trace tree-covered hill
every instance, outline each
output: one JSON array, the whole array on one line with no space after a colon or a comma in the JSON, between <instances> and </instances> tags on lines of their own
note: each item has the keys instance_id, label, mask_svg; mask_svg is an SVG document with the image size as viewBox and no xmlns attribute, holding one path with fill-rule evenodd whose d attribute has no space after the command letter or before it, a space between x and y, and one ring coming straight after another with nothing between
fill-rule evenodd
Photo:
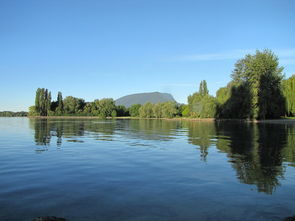
<instances>
[{"instance_id":1,"label":"tree-covered hill","mask_svg":"<svg viewBox=\"0 0 295 221\"><path fill-rule=\"evenodd\" d=\"M122 105L128 108L135 104L140 104L142 105L149 102L154 104L156 103L171 102L175 102L175 100L171 94L165 93L155 92L151 92L153 93L141 93L124 96L116 100L115 103L117 105Z\"/></svg>"},{"instance_id":2,"label":"tree-covered hill","mask_svg":"<svg viewBox=\"0 0 295 221\"><path fill-rule=\"evenodd\" d=\"M0 111L0 117L26 117L28 114L28 112L22 111L18 112L6 111Z\"/></svg>"}]
</instances>

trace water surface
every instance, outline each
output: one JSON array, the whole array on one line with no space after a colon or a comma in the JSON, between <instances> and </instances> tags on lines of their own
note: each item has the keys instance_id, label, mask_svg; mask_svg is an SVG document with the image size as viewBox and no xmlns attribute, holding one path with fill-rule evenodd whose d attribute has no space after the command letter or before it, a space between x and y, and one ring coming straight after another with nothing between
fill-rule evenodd
<instances>
[{"instance_id":1,"label":"water surface","mask_svg":"<svg viewBox=\"0 0 295 221\"><path fill-rule=\"evenodd\" d=\"M282 220L286 217L295 215L295 125L281 124L256 124L232 122L201 122L150 120L113 120L0 118L0 221L31 221L34 217L51 215L65 217L70 221L119 220L169 221L192 220Z\"/></svg>"}]
</instances>

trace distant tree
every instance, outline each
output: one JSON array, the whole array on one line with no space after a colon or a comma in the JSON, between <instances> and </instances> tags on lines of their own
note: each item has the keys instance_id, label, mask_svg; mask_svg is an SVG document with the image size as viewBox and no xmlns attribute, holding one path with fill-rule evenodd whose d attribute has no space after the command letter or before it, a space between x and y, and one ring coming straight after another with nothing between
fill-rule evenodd
<instances>
[{"instance_id":1,"label":"distant tree","mask_svg":"<svg viewBox=\"0 0 295 221\"><path fill-rule=\"evenodd\" d=\"M83 109L85 105L85 101L84 100L80 98L76 98L71 96L67 96L63 101L64 109L65 114L69 114L70 115L75 114L79 114L83 113Z\"/></svg>"},{"instance_id":2,"label":"distant tree","mask_svg":"<svg viewBox=\"0 0 295 221\"><path fill-rule=\"evenodd\" d=\"M0 113L0 117L23 117L28 116L28 112L21 111L19 112L5 111L1 111Z\"/></svg>"},{"instance_id":3,"label":"distant tree","mask_svg":"<svg viewBox=\"0 0 295 221\"><path fill-rule=\"evenodd\" d=\"M129 116L129 113L126 107L122 105L118 105L117 107L116 105L116 110L117 116Z\"/></svg>"},{"instance_id":4,"label":"distant tree","mask_svg":"<svg viewBox=\"0 0 295 221\"><path fill-rule=\"evenodd\" d=\"M55 111L57 115L62 115L64 111L64 106L63 102L62 93L60 92L58 92L57 99L57 106Z\"/></svg>"},{"instance_id":5,"label":"distant tree","mask_svg":"<svg viewBox=\"0 0 295 221\"><path fill-rule=\"evenodd\" d=\"M48 116L49 112L50 112L51 102L51 92L48 91L48 89L42 88L38 88L36 92L35 101L35 112L40 116Z\"/></svg>"},{"instance_id":6,"label":"distant tree","mask_svg":"<svg viewBox=\"0 0 295 221\"><path fill-rule=\"evenodd\" d=\"M153 107L152 108L153 114L152 114L155 118L159 118L163 117L163 107L162 103L155 103L157 104L152 104Z\"/></svg>"},{"instance_id":7,"label":"distant tree","mask_svg":"<svg viewBox=\"0 0 295 221\"><path fill-rule=\"evenodd\" d=\"M174 102L165 102L161 104L161 117L166 118L171 118L176 116L178 112L177 108L177 104Z\"/></svg>"},{"instance_id":8,"label":"distant tree","mask_svg":"<svg viewBox=\"0 0 295 221\"><path fill-rule=\"evenodd\" d=\"M189 113L190 115L189 110L189 106L187 105L182 105L181 108L181 116L185 117L189 117Z\"/></svg>"},{"instance_id":9,"label":"distant tree","mask_svg":"<svg viewBox=\"0 0 295 221\"><path fill-rule=\"evenodd\" d=\"M207 86L207 82L204 80L203 79L200 83L199 90L199 94L202 96L208 95L209 93Z\"/></svg>"},{"instance_id":10,"label":"distant tree","mask_svg":"<svg viewBox=\"0 0 295 221\"><path fill-rule=\"evenodd\" d=\"M103 118L107 117L111 117L112 115L112 113L115 109L116 111L116 108L114 100L109 98L105 98L98 101L100 102L97 102L99 115L99 116Z\"/></svg>"},{"instance_id":11,"label":"distant tree","mask_svg":"<svg viewBox=\"0 0 295 221\"><path fill-rule=\"evenodd\" d=\"M38 111L37 113L36 106L30 106L29 109L28 116L40 116L39 113Z\"/></svg>"},{"instance_id":12,"label":"distant tree","mask_svg":"<svg viewBox=\"0 0 295 221\"><path fill-rule=\"evenodd\" d=\"M216 107L216 103L215 98L209 95L209 92L207 88L207 84L206 81L201 81L199 89L199 91L188 97L188 104L189 116L199 118L207 118L214 117L215 115Z\"/></svg>"},{"instance_id":13,"label":"distant tree","mask_svg":"<svg viewBox=\"0 0 295 221\"><path fill-rule=\"evenodd\" d=\"M95 102L87 102L84 107L83 112L83 114L89 116L93 116L98 115L98 113L94 113L95 109Z\"/></svg>"},{"instance_id":14,"label":"distant tree","mask_svg":"<svg viewBox=\"0 0 295 221\"><path fill-rule=\"evenodd\" d=\"M38 115L40 115L41 111L41 88L39 88L36 90L35 101L35 110L34 112Z\"/></svg>"},{"instance_id":15,"label":"distant tree","mask_svg":"<svg viewBox=\"0 0 295 221\"><path fill-rule=\"evenodd\" d=\"M291 77L286 80L283 81L283 93L286 99L286 115L289 116L295 116L295 75L292 75Z\"/></svg>"},{"instance_id":16,"label":"distant tree","mask_svg":"<svg viewBox=\"0 0 295 221\"><path fill-rule=\"evenodd\" d=\"M153 110L153 104L149 102L146 103L140 107L139 112L140 117L145 118L152 118L154 117Z\"/></svg>"},{"instance_id":17,"label":"distant tree","mask_svg":"<svg viewBox=\"0 0 295 221\"><path fill-rule=\"evenodd\" d=\"M132 106L128 108L128 111L131 117L139 117L139 109L140 109L142 105L140 104L136 104L132 105Z\"/></svg>"},{"instance_id":18,"label":"distant tree","mask_svg":"<svg viewBox=\"0 0 295 221\"><path fill-rule=\"evenodd\" d=\"M117 111L116 110L112 110L111 116L113 117L117 117Z\"/></svg>"}]
</instances>

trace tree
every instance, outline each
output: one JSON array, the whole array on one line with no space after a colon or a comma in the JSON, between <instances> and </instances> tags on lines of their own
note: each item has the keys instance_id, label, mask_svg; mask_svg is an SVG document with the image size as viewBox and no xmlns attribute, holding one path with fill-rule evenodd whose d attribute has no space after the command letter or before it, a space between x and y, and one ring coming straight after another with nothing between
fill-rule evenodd
<instances>
[{"instance_id":1,"label":"tree","mask_svg":"<svg viewBox=\"0 0 295 221\"><path fill-rule=\"evenodd\" d=\"M102 99L97 102L96 103L99 114L99 116L103 118L107 117L111 117L112 115L112 113L115 109L116 111L116 108L114 100L109 98L106 98Z\"/></svg>"},{"instance_id":2,"label":"tree","mask_svg":"<svg viewBox=\"0 0 295 221\"><path fill-rule=\"evenodd\" d=\"M136 104L132 105L132 106L128 108L128 111L131 117L139 117L139 109L140 109L142 105L140 104Z\"/></svg>"},{"instance_id":3,"label":"tree","mask_svg":"<svg viewBox=\"0 0 295 221\"><path fill-rule=\"evenodd\" d=\"M139 112L140 117L145 118L150 118L154 117L153 110L153 104L149 102L146 103L140 107Z\"/></svg>"},{"instance_id":4,"label":"tree","mask_svg":"<svg viewBox=\"0 0 295 221\"><path fill-rule=\"evenodd\" d=\"M49 112L50 112L51 104L51 92L48 91L48 89L43 88L39 88L36 90L35 103L35 113L40 116L48 116Z\"/></svg>"},{"instance_id":5,"label":"tree","mask_svg":"<svg viewBox=\"0 0 295 221\"><path fill-rule=\"evenodd\" d=\"M57 107L55 111L58 115L59 115L63 114L64 110L64 106L63 102L62 93L60 92L58 92L57 101Z\"/></svg>"},{"instance_id":6,"label":"tree","mask_svg":"<svg viewBox=\"0 0 295 221\"><path fill-rule=\"evenodd\" d=\"M39 114L36 109L36 106L30 106L29 109L28 115L31 116L39 116Z\"/></svg>"},{"instance_id":7,"label":"tree","mask_svg":"<svg viewBox=\"0 0 295 221\"><path fill-rule=\"evenodd\" d=\"M189 117L189 106L187 105L181 105L180 109L181 107L181 116L185 117Z\"/></svg>"},{"instance_id":8,"label":"tree","mask_svg":"<svg viewBox=\"0 0 295 221\"><path fill-rule=\"evenodd\" d=\"M295 116L295 75L292 75L290 78L283 81L283 93L286 99L286 115L289 116Z\"/></svg>"},{"instance_id":9,"label":"tree","mask_svg":"<svg viewBox=\"0 0 295 221\"><path fill-rule=\"evenodd\" d=\"M207 84L205 80L201 81L199 89L199 91L188 97L188 103L189 115L192 117L203 118L207 118L214 117L215 115L216 107L216 103L215 98L209 95L209 92L207 88Z\"/></svg>"},{"instance_id":10,"label":"tree","mask_svg":"<svg viewBox=\"0 0 295 221\"><path fill-rule=\"evenodd\" d=\"M161 117L166 118L170 118L175 117L178 112L177 108L177 104L174 102L165 102L161 104Z\"/></svg>"},{"instance_id":11,"label":"tree","mask_svg":"<svg viewBox=\"0 0 295 221\"><path fill-rule=\"evenodd\" d=\"M76 98L71 96L67 96L63 101L64 109L65 114L79 114L83 113L83 109L85 105L85 101L84 100L80 98Z\"/></svg>"},{"instance_id":12,"label":"tree","mask_svg":"<svg viewBox=\"0 0 295 221\"><path fill-rule=\"evenodd\" d=\"M250 92L251 96L251 107L250 107L252 114L251 118L263 119L268 118L272 118L279 117L284 114L284 110L280 107L285 107L284 100L282 94L281 82L283 77L282 72L284 67L280 67L279 64L278 58L272 51L268 50L260 51L258 49L254 55L247 54L245 58L241 59L235 64L235 68L232 74L232 81L234 85L239 86L243 84L249 87ZM273 102L269 103L270 99Z\"/></svg>"},{"instance_id":13,"label":"tree","mask_svg":"<svg viewBox=\"0 0 295 221\"><path fill-rule=\"evenodd\" d=\"M163 107L162 103L157 103L155 104L151 104L153 105L152 109L153 113L153 115L155 118L159 118L163 117Z\"/></svg>"},{"instance_id":14,"label":"tree","mask_svg":"<svg viewBox=\"0 0 295 221\"><path fill-rule=\"evenodd\" d=\"M199 94L202 96L208 95L209 93L207 86L207 82L204 80L203 79L200 83L199 90Z\"/></svg>"},{"instance_id":15,"label":"tree","mask_svg":"<svg viewBox=\"0 0 295 221\"><path fill-rule=\"evenodd\" d=\"M126 107L122 105L118 105L120 106L116 106L116 112L117 116L128 116L129 114L129 113Z\"/></svg>"}]
</instances>

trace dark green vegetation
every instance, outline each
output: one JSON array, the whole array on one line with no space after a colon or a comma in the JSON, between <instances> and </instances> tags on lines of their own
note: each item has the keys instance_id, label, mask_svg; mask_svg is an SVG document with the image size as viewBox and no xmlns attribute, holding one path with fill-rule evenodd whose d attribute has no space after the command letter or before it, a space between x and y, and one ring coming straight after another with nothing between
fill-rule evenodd
<instances>
[{"instance_id":1,"label":"dark green vegetation","mask_svg":"<svg viewBox=\"0 0 295 221\"><path fill-rule=\"evenodd\" d=\"M106 98L99 100L97 99L92 102L86 102L82 99L69 96L63 99L60 91L58 94L57 101L51 101L51 94L48 90L43 88L42 89L38 88L36 94L35 106L31 106L29 114L31 116L97 116L103 118L109 117L126 116L138 117L151 118L151 117L156 118L170 118L181 115L181 105L179 105L175 102L166 102L153 104L151 103L147 103L143 105L135 104L128 108L122 105L116 106L114 100L110 98Z\"/></svg>"},{"instance_id":2,"label":"dark green vegetation","mask_svg":"<svg viewBox=\"0 0 295 221\"><path fill-rule=\"evenodd\" d=\"M228 83L226 87L220 88L216 93L216 97L209 95L206 81L201 81L199 91L189 96L188 97L188 105L178 105L170 94L160 93L151 93L135 94L123 97L115 101L111 98L107 98L90 102L86 102L82 99L69 96L63 99L60 91L56 101L51 102L51 94L46 88L38 89L36 93L35 106L30 107L29 116L98 116L103 118L107 117L126 116L149 118L166 118L181 117L204 118L246 119L270 119L295 116L295 75L288 79L283 79L283 67L279 66L279 59L271 50L258 51L253 55L249 54L237 61L231 76L232 80Z\"/></svg>"},{"instance_id":3,"label":"dark green vegetation","mask_svg":"<svg viewBox=\"0 0 295 221\"><path fill-rule=\"evenodd\" d=\"M165 93L154 92L152 93L145 93L133 94L122 97L116 100L115 103L116 105L120 105L124 106L128 108L135 104L139 104L143 105L146 103L151 102L149 103L154 103L175 102L175 101L171 94Z\"/></svg>"},{"instance_id":4,"label":"dark green vegetation","mask_svg":"<svg viewBox=\"0 0 295 221\"><path fill-rule=\"evenodd\" d=\"M244 58L237 61L231 77L232 79L226 87L220 88L217 92L215 97L209 96L206 81L201 81L199 92L188 97L188 106L184 108L182 115L187 116L204 118L209 117L233 119L268 119L279 118L283 116L293 116L295 113L295 100L294 96L295 92L295 76L283 81L283 67L279 66L278 57L273 54L269 49L263 51L258 51L253 55L246 55Z\"/></svg>"},{"instance_id":5,"label":"dark green vegetation","mask_svg":"<svg viewBox=\"0 0 295 221\"><path fill-rule=\"evenodd\" d=\"M286 115L292 117L294 117L295 115L295 75L294 75L289 78L290 79L284 80L283 81L283 92L286 99Z\"/></svg>"},{"instance_id":6,"label":"dark green vegetation","mask_svg":"<svg viewBox=\"0 0 295 221\"><path fill-rule=\"evenodd\" d=\"M21 112L4 111L3 111L0 112L0 117L26 117L28 114L28 112L21 111Z\"/></svg>"}]
</instances>

